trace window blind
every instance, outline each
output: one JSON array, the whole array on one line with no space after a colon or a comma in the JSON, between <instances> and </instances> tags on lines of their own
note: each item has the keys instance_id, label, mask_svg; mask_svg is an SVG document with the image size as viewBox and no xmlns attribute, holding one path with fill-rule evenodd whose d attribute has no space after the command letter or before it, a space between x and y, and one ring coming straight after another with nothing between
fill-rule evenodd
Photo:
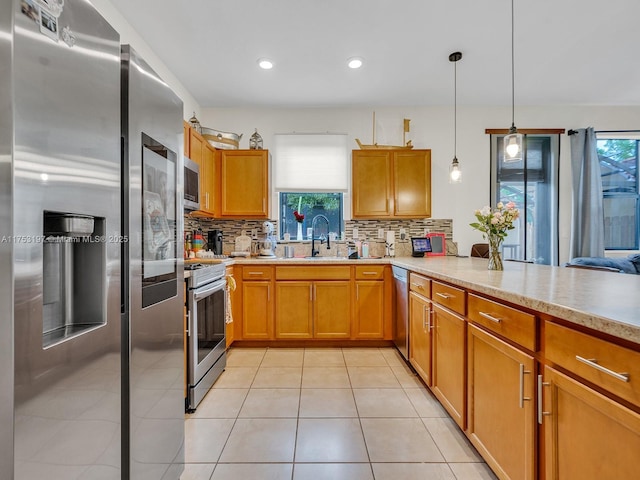
<instances>
[{"instance_id":1,"label":"window blind","mask_svg":"<svg viewBox=\"0 0 640 480\"><path fill-rule=\"evenodd\" d=\"M276 191L284 192L288 191L323 192L346 192L348 188L349 154L346 134L275 134L274 139L273 165L274 187Z\"/></svg>"}]
</instances>

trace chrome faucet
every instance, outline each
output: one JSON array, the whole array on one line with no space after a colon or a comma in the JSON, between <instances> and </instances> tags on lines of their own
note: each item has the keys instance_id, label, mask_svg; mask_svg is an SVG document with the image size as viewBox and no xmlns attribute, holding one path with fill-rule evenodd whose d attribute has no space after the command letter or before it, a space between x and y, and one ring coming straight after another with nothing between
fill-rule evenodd
<instances>
[{"instance_id":1,"label":"chrome faucet","mask_svg":"<svg viewBox=\"0 0 640 480\"><path fill-rule=\"evenodd\" d=\"M314 217L312 221L312 233L311 256L314 257L319 254L319 250L315 250L315 241L316 237L315 233L316 227L316 223L318 219L324 219L327 225L327 236L321 235L318 239L322 244L326 238L327 245L326 249L330 249L330 240L328 235L330 227L329 219L325 215L319 214Z\"/></svg>"}]
</instances>

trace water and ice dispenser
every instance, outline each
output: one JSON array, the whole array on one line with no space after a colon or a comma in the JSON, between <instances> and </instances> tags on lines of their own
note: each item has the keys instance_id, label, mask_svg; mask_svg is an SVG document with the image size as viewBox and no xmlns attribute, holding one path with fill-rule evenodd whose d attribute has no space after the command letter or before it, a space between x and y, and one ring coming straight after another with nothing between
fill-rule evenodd
<instances>
[{"instance_id":1,"label":"water and ice dispenser","mask_svg":"<svg viewBox=\"0 0 640 480\"><path fill-rule=\"evenodd\" d=\"M43 347L46 348L106 323L106 259L105 218L84 215L44 211L43 232Z\"/></svg>"}]
</instances>

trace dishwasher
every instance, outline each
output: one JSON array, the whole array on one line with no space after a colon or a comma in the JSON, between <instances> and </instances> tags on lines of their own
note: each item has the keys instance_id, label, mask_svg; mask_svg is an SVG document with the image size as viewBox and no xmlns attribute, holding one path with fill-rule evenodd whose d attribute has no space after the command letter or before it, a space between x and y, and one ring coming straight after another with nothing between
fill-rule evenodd
<instances>
[{"instance_id":1,"label":"dishwasher","mask_svg":"<svg viewBox=\"0 0 640 480\"><path fill-rule=\"evenodd\" d=\"M394 285L395 298L394 319L395 326L394 331L394 342L399 351L407 361L409 357L409 337L408 314L408 297L407 270L396 266L392 266Z\"/></svg>"}]
</instances>

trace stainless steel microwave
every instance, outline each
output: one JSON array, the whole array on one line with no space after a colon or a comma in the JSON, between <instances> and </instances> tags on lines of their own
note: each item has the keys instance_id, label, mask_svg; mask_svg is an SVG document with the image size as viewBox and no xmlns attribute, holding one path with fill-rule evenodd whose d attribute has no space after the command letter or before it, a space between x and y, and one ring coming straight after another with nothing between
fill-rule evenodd
<instances>
[{"instance_id":1,"label":"stainless steel microwave","mask_svg":"<svg viewBox=\"0 0 640 480\"><path fill-rule=\"evenodd\" d=\"M200 196L199 191L199 183L200 169L198 164L185 156L184 161L184 210L189 211L200 210L200 205L199 200Z\"/></svg>"}]
</instances>

